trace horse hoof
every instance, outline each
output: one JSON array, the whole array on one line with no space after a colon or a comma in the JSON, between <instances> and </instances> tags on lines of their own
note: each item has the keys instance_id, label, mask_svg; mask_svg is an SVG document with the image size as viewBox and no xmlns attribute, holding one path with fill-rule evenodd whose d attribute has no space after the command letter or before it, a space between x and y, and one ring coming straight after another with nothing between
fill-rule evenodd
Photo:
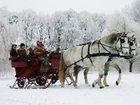
<instances>
[{"instance_id":1,"label":"horse hoof","mask_svg":"<svg viewBox=\"0 0 140 105\"><path fill-rule=\"evenodd\" d=\"M92 85L93 89L95 86L93 83Z\"/></svg>"},{"instance_id":2,"label":"horse hoof","mask_svg":"<svg viewBox=\"0 0 140 105\"><path fill-rule=\"evenodd\" d=\"M64 86L61 86L61 88L64 88Z\"/></svg>"},{"instance_id":3,"label":"horse hoof","mask_svg":"<svg viewBox=\"0 0 140 105\"><path fill-rule=\"evenodd\" d=\"M116 84L118 87L119 84L116 80Z\"/></svg>"},{"instance_id":4,"label":"horse hoof","mask_svg":"<svg viewBox=\"0 0 140 105\"><path fill-rule=\"evenodd\" d=\"M77 86L75 86L75 89L80 88Z\"/></svg>"},{"instance_id":5,"label":"horse hoof","mask_svg":"<svg viewBox=\"0 0 140 105\"><path fill-rule=\"evenodd\" d=\"M101 86L100 85L100 89L103 89L105 87Z\"/></svg>"},{"instance_id":6,"label":"horse hoof","mask_svg":"<svg viewBox=\"0 0 140 105\"><path fill-rule=\"evenodd\" d=\"M76 88L79 86L75 85L73 86Z\"/></svg>"}]
</instances>

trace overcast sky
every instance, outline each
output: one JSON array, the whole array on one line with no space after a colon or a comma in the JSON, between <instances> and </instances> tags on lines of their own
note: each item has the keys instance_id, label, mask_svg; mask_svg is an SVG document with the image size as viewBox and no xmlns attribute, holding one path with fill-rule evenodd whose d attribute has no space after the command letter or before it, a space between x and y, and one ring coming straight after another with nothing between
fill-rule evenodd
<instances>
[{"instance_id":1,"label":"overcast sky","mask_svg":"<svg viewBox=\"0 0 140 105\"><path fill-rule=\"evenodd\" d=\"M63 11L67 10L72 9L78 12L83 11L87 11L91 13L100 13L111 14L116 11L119 11L127 6L131 5L131 3L135 0L0 0L0 7L7 7L8 10L13 11L19 12L20 11L27 9L31 9L37 12L38 13L48 14L52 14L57 11Z\"/></svg>"}]
</instances>

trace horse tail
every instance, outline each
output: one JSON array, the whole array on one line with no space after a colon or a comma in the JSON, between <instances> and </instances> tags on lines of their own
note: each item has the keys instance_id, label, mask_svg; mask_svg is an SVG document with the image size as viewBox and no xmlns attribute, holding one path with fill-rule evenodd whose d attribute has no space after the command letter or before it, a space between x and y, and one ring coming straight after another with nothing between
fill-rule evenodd
<instances>
[{"instance_id":1,"label":"horse tail","mask_svg":"<svg viewBox=\"0 0 140 105\"><path fill-rule=\"evenodd\" d=\"M63 88L64 85L65 77L65 65L63 57L63 54L61 54L59 68L59 80Z\"/></svg>"}]
</instances>

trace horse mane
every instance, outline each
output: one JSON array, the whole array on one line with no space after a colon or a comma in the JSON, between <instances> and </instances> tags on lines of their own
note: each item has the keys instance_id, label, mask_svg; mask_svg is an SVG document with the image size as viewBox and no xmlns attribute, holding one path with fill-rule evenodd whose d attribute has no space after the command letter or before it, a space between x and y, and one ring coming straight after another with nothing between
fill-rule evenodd
<instances>
[{"instance_id":1,"label":"horse mane","mask_svg":"<svg viewBox=\"0 0 140 105\"><path fill-rule=\"evenodd\" d=\"M118 36L122 35L120 34L122 33L115 33L111 34L107 36L102 37L100 40L102 43L113 44L114 44L115 41L118 40Z\"/></svg>"}]
</instances>

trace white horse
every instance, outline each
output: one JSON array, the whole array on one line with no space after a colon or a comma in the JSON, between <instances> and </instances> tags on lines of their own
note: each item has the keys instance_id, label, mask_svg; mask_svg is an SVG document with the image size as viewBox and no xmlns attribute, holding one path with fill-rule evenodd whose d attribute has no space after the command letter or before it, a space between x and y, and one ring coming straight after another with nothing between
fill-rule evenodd
<instances>
[{"instance_id":1,"label":"white horse","mask_svg":"<svg viewBox=\"0 0 140 105\"><path fill-rule=\"evenodd\" d=\"M129 47L129 45L128 41L124 41L128 39L125 33L118 33L116 34L112 34L108 36L106 36L97 41L83 45L76 46L66 50L63 54L64 63L66 64L66 69L67 67L66 73L68 74L72 81L74 86L76 87L77 85L77 81L74 81L72 74L75 66L78 65L86 69L85 74L88 71L89 67L94 65L94 66L98 71L99 76L98 77L92 84L93 88L97 83L101 89L102 87L103 89L103 85L101 81L101 80L104 74L104 67L106 63L109 59L110 57L125 56L129 53L129 49L125 49ZM85 80L87 80L87 77L85 77ZM62 84L63 85L64 85L63 81ZM88 83L88 81L85 82Z\"/></svg>"},{"instance_id":2,"label":"white horse","mask_svg":"<svg viewBox=\"0 0 140 105\"><path fill-rule=\"evenodd\" d=\"M107 82L107 77L109 69L110 66L114 68L115 68L116 71L117 69L118 74L119 74L117 79L116 81L116 85L120 85L119 84L121 80L121 71L122 73L121 69L117 63L118 63L120 58L119 56L117 57L110 57L106 63L105 62L104 69L104 76L103 83L105 86L109 86ZM130 47L125 49L129 49L129 54L126 56L122 58L128 59L133 57L136 56L136 50L137 46L136 39L134 36L133 36L126 37L129 39L125 40L128 41L129 45L129 46ZM87 74L88 74L89 69L87 66L85 69L80 66L75 66L74 69L75 82L79 81L78 80L78 74L81 69L84 69L84 74L85 84L88 84ZM125 41L124 39L121 39L122 42L126 42Z\"/></svg>"},{"instance_id":3,"label":"white horse","mask_svg":"<svg viewBox=\"0 0 140 105\"><path fill-rule=\"evenodd\" d=\"M107 79L106 81L109 69L110 65L111 66L117 70L119 74L118 78L116 82L116 85L119 85L121 78L121 71L122 73L121 69L117 63L119 62L120 57L112 57L112 59L111 57L109 61L105 63L104 73L104 77L103 82L105 86L109 86L107 83ZM134 58L136 55L136 50L137 46L136 39L133 34L132 36L126 37L129 39L125 40L128 42L129 46L129 47L125 49L129 49L129 53L128 51L129 54L126 56L122 58L129 59ZM85 76L87 77L87 73ZM123 39L122 42L124 42Z\"/></svg>"}]
</instances>

